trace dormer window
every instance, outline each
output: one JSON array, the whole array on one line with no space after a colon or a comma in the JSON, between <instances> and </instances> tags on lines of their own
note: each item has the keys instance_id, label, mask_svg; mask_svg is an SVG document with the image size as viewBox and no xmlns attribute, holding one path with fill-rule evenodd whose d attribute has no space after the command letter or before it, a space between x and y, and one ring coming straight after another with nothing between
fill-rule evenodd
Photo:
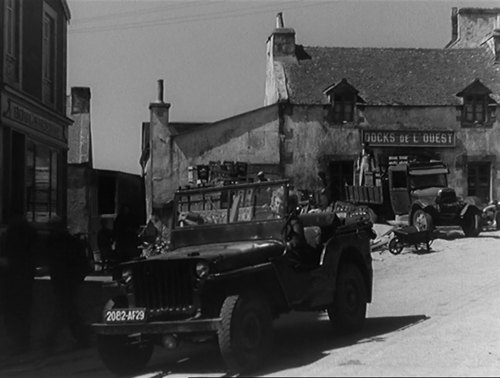
<instances>
[{"instance_id":1,"label":"dormer window","mask_svg":"<svg viewBox=\"0 0 500 378\"><path fill-rule=\"evenodd\" d=\"M495 117L496 102L490 97L491 90L481 83L477 78L476 80L462 91L456 95L463 98L463 104L460 108L460 120L463 127L491 126Z\"/></svg>"},{"instance_id":2,"label":"dormer window","mask_svg":"<svg viewBox=\"0 0 500 378\"><path fill-rule=\"evenodd\" d=\"M356 105L359 103L364 103L364 100L358 96L358 92L352 85L348 83L346 79L342 79L339 83L332 85L324 90L324 94L328 97L329 101L332 106L331 111L331 118L334 124L352 123L356 121Z\"/></svg>"},{"instance_id":3,"label":"dormer window","mask_svg":"<svg viewBox=\"0 0 500 378\"><path fill-rule=\"evenodd\" d=\"M351 122L354 121L355 97L350 94L336 94L333 99L333 119L335 123Z\"/></svg>"},{"instance_id":4,"label":"dormer window","mask_svg":"<svg viewBox=\"0 0 500 378\"><path fill-rule=\"evenodd\" d=\"M483 95L470 95L468 96L464 96L463 115L463 119L465 123L479 123L483 124L486 122L487 106L487 96Z\"/></svg>"}]
</instances>

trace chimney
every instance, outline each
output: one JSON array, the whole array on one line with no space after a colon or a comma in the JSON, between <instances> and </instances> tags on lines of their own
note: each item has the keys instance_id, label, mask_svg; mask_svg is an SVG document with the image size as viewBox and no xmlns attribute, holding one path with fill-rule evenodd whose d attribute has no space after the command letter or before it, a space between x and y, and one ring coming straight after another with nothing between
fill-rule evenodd
<instances>
[{"instance_id":1,"label":"chimney","mask_svg":"<svg viewBox=\"0 0 500 378\"><path fill-rule=\"evenodd\" d=\"M451 20L451 28L452 26L451 35L451 42L449 43L452 43L456 41L458 36L458 9L457 7L453 7L452 9Z\"/></svg>"},{"instance_id":2,"label":"chimney","mask_svg":"<svg viewBox=\"0 0 500 378\"><path fill-rule=\"evenodd\" d=\"M271 35L268 39L268 54L271 58L278 59L289 58L296 59L295 50L295 33L294 29L290 28L285 28L284 26L283 15L280 11L276 16L276 27Z\"/></svg>"},{"instance_id":3,"label":"chimney","mask_svg":"<svg viewBox=\"0 0 500 378\"><path fill-rule=\"evenodd\" d=\"M67 158L69 164L79 164L88 163L92 168L92 149L91 132L90 103L91 93L89 87L71 87L71 96L70 117L73 121L73 125L70 126L68 130L68 144L69 148Z\"/></svg>"},{"instance_id":4,"label":"chimney","mask_svg":"<svg viewBox=\"0 0 500 378\"><path fill-rule=\"evenodd\" d=\"M154 209L160 208L171 198L167 198L169 185L171 185L172 179L173 143L173 138L176 133L174 128L169 125L169 109L172 104L164 102L164 89L163 80L157 80L157 99L149 105L150 114L149 131L149 168L145 174L146 202L146 215L150 217Z\"/></svg>"},{"instance_id":5,"label":"chimney","mask_svg":"<svg viewBox=\"0 0 500 378\"><path fill-rule=\"evenodd\" d=\"M452 10L452 41L445 47L458 48L475 48L480 46L487 42L492 36L492 32L500 27L498 25L500 13L500 8L461 8L455 11L455 7Z\"/></svg>"},{"instance_id":6,"label":"chimney","mask_svg":"<svg viewBox=\"0 0 500 378\"><path fill-rule=\"evenodd\" d=\"M276 17L276 29L279 29L284 28L284 25L282 12L279 12Z\"/></svg>"},{"instance_id":7,"label":"chimney","mask_svg":"<svg viewBox=\"0 0 500 378\"><path fill-rule=\"evenodd\" d=\"M492 49L495 55L495 63L500 63L500 28L494 30L492 40L493 38Z\"/></svg>"}]
</instances>

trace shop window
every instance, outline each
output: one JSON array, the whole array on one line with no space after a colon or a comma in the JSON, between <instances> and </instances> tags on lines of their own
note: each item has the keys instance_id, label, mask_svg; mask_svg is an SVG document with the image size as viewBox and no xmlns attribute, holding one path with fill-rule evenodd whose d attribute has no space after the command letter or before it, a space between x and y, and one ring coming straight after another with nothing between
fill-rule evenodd
<instances>
[{"instance_id":1,"label":"shop window","mask_svg":"<svg viewBox=\"0 0 500 378\"><path fill-rule=\"evenodd\" d=\"M57 27L56 29L57 21L56 14L48 5L44 4L44 8L42 34L42 73L43 71L42 80L42 101L47 104L55 106L56 94L55 90L56 86L56 56L57 48L56 44L57 38Z\"/></svg>"},{"instance_id":2,"label":"shop window","mask_svg":"<svg viewBox=\"0 0 500 378\"><path fill-rule=\"evenodd\" d=\"M358 96L358 92L352 85L348 83L346 79L342 79L338 84L335 84L325 89L323 93L327 96L332 106L331 109L331 120L336 124L350 123L356 121L356 116L357 104L364 103L364 100Z\"/></svg>"},{"instance_id":3,"label":"shop window","mask_svg":"<svg viewBox=\"0 0 500 378\"><path fill-rule=\"evenodd\" d=\"M5 80L11 84L18 84L20 80L20 54L21 40L20 36L21 22L21 1L17 0L5 0L5 51L6 55L5 60Z\"/></svg>"},{"instance_id":4,"label":"shop window","mask_svg":"<svg viewBox=\"0 0 500 378\"><path fill-rule=\"evenodd\" d=\"M478 80L476 80L456 96L463 98L463 105L458 108L459 113L459 117L462 127L491 126L495 119L496 102L490 97L491 91Z\"/></svg>"},{"instance_id":5,"label":"shop window","mask_svg":"<svg viewBox=\"0 0 500 378\"><path fill-rule=\"evenodd\" d=\"M27 145L26 160L26 171L25 188L27 209L26 214L29 221L45 223L55 216L61 216L60 211L59 188L59 154L55 151L43 145L28 141Z\"/></svg>"}]
</instances>

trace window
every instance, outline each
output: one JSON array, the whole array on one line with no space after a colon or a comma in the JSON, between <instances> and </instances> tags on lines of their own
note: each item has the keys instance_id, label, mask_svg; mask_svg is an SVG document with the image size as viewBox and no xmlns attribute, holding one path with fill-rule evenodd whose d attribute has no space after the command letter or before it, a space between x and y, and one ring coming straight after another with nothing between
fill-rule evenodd
<instances>
[{"instance_id":1,"label":"window","mask_svg":"<svg viewBox=\"0 0 500 378\"><path fill-rule=\"evenodd\" d=\"M464 100L463 113L464 121L467 123L473 123L477 122L482 124L486 122L487 106L487 100L486 96L476 95L470 96L465 96Z\"/></svg>"},{"instance_id":2,"label":"window","mask_svg":"<svg viewBox=\"0 0 500 378\"><path fill-rule=\"evenodd\" d=\"M333 118L336 123L350 122L354 121L354 116L355 100L352 95L344 95L335 95L333 101Z\"/></svg>"},{"instance_id":3,"label":"window","mask_svg":"<svg viewBox=\"0 0 500 378\"><path fill-rule=\"evenodd\" d=\"M20 77L20 30L20 25L21 21L20 14L21 12L19 0L6 0L5 5L5 50L6 54L5 65L5 73L6 81L12 84L19 83Z\"/></svg>"},{"instance_id":4,"label":"window","mask_svg":"<svg viewBox=\"0 0 500 378\"><path fill-rule=\"evenodd\" d=\"M463 98L463 105L458 108L460 114L458 116L463 127L491 126L493 124L495 116L496 103L489 95L491 94L491 90L485 86L477 79L456 96Z\"/></svg>"},{"instance_id":5,"label":"window","mask_svg":"<svg viewBox=\"0 0 500 378\"><path fill-rule=\"evenodd\" d=\"M26 162L26 178L25 182L26 188L26 197L27 209L26 216L29 221L40 222L47 222L56 215L60 215L60 202L58 194L59 182L58 178L59 166L59 156L57 152L45 146L28 141L27 145Z\"/></svg>"},{"instance_id":6,"label":"window","mask_svg":"<svg viewBox=\"0 0 500 378\"><path fill-rule=\"evenodd\" d=\"M352 85L348 83L346 79L342 79L339 83L332 85L324 90L323 93L329 98L329 102L332 104L331 113L331 118L334 123L339 124L356 121L356 107L357 103L364 103L364 100L358 96L358 91Z\"/></svg>"},{"instance_id":7,"label":"window","mask_svg":"<svg viewBox=\"0 0 500 378\"><path fill-rule=\"evenodd\" d=\"M51 8L46 5L44 6L42 42L43 49L42 50L42 69L43 73L42 78L42 101L47 104L51 105L55 105L55 91L56 85L55 81L56 67L56 38L57 34L56 23L56 14Z\"/></svg>"}]
</instances>

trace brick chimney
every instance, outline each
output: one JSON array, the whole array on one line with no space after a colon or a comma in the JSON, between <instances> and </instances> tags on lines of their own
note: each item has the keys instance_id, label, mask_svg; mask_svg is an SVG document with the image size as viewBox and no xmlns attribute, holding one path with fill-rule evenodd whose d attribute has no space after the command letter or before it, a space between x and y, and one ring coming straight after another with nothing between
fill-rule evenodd
<instances>
[{"instance_id":1,"label":"brick chimney","mask_svg":"<svg viewBox=\"0 0 500 378\"><path fill-rule=\"evenodd\" d=\"M297 62L295 51L295 29L284 27L283 15L280 11L276 16L276 21L275 28L267 41L266 50L266 73L265 96L264 105L269 105L277 102L286 101L288 98L288 92L286 86L286 80L281 63L286 62Z\"/></svg>"},{"instance_id":2,"label":"brick chimney","mask_svg":"<svg viewBox=\"0 0 500 378\"><path fill-rule=\"evenodd\" d=\"M452 8L452 14L451 18L452 28L452 40L448 43L447 48L472 48L481 46L491 38L494 30L500 28L498 24L500 16L500 8L459 8L461 9Z\"/></svg>"}]
</instances>

